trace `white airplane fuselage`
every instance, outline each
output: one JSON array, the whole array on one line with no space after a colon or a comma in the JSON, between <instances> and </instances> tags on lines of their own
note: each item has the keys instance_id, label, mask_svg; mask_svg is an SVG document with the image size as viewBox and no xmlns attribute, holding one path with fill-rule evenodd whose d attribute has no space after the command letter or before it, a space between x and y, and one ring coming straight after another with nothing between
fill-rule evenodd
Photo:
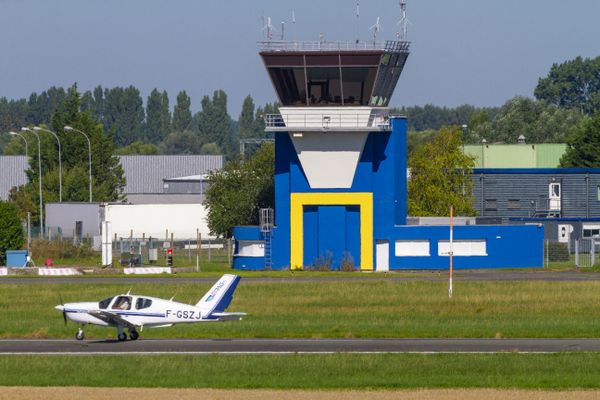
<instances>
[{"instance_id":1,"label":"white airplane fuselage","mask_svg":"<svg viewBox=\"0 0 600 400\"><path fill-rule=\"evenodd\" d=\"M103 326L115 326L116 324L109 323L98 318L90 314L90 312L99 311L109 311L119 316L133 325L144 327L152 327L184 323L207 322L219 321L214 318L203 318L200 308L192 305L152 297L128 295L121 295L114 297L110 305L105 309L99 309L99 302L90 302L68 303L63 305L67 318L72 321L79 324L93 324ZM112 309L111 307L117 299L124 296L132 298L133 302L133 306L128 310ZM135 306L138 299L148 300L152 301L152 306L146 308L138 309Z\"/></svg>"}]
</instances>

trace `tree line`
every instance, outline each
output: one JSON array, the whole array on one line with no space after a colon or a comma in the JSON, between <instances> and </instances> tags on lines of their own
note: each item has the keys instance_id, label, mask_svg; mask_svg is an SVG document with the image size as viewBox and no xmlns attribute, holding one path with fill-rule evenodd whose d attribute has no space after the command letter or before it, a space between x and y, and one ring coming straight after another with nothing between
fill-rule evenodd
<instances>
[{"instance_id":1,"label":"tree line","mask_svg":"<svg viewBox=\"0 0 600 400\"><path fill-rule=\"evenodd\" d=\"M216 90L212 96L204 96L201 103L201 110L193 113L191 109L191 99L185 90L179 92L171 112L169 96L166 91L152 90L144 103L139 90L133 86L125 87L103 88L99 85L93 90L83 92L80 97L80 111L87 112L102 125L103 133L112 140L117 154L224 154L231 159L236 156L240 138L265 138L263 115L269 113L276 113L278 109L277 103L256 107L250 94L245 99L238 120L232 119L227 109L227 94L222 90ZM54 113L64 109L69 90L61 87L53 87L41 93L32 93L28 99L10 100L4 97L0 99L0 132L7 132L28 125L49 124ZM22 143L15 138L11 141L9 135L0 135L0 152L7 154L23 154L24 150Z\"/></svg>"}]
</instances>

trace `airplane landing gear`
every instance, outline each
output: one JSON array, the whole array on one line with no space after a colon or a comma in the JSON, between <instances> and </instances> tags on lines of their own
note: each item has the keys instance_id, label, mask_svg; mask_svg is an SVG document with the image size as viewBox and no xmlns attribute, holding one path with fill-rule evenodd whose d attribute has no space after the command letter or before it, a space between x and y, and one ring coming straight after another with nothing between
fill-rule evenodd
<instances>
[{"instance_id":1,"label":"airplane landing gear","mask_svg":"<svg viewBox=\"0 0 600 400\"><path fill-rule=\"evenodd\" d=\"M139 336L139 334L134 328L133 330L129 330L129 336L131 340L137 340Z\"/></svg>"},{"instance_id":2,"label":"airplane landing gear","mask_svg":"<svg viewBox=\"0 0 600 400\"><path fill-rule=\"evenodd\" d=\"M116 327L118 332L117 337L118 341L123 341L127 340L127 335L125 334L123 326L120 325Z\"/></svg>"},{"instance_id":3,"label":"airplane landing gear","mask_svg":"<svg viewBox=\"0 0 600 400\"><path fill-rule=\"evenodd\" d=\"M84 332L82 328L81 329L80 327L75 336L76 338L76 340L80 341L84 339L85 337Z\"/></svg>"}]
</instances>

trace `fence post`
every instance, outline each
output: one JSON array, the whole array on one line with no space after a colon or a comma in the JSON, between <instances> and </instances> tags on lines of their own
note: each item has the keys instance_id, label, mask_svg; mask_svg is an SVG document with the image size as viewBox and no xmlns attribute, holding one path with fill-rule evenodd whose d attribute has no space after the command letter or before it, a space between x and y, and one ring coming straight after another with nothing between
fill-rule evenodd
<instances>
[{"instance_id":1,"label":"fence post","mask_svg":"<svg viewBox=\"0 0 600 400\"><path fill-rule=\"evenodd\" d=\"M590 251L591 253L591 267L594 267L595 263L595 241L594 239L590 239L590 243L591 247Z\"/></svg>"},{"instance_id":2,"label":"fence post","mask_svg":"<svg viewBox=\"0 0 600 400\"><path fill-rule=\"evenodd\" d=\"M575 266L578 267L579 267L579 239L576 239L575 242Z\"/></svg>"},{"instance_id":3,"label":"fence post","mask_svg":"<svg viewBox=\"0 0 600 400\"><path fill-rule=\"evenodd\" d=\"M228 267L230 268L232 267L231 262L231 238L228 238L227 241L227 253Z\"/></svg>"}]
</instances>

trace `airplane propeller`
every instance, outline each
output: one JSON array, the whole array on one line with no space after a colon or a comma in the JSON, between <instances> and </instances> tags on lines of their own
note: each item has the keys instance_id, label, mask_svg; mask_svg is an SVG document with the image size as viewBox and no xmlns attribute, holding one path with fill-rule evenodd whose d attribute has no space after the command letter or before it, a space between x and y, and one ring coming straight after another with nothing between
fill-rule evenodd
<instances>
[{"instance_id":1,"label":"airplane propeller","mask_svg":"<svg viewBox=\"0 0 600 400\"><path fill-rule=\"evenodd\" d=\"M67 325L67 316L65 311L64 310L64 303L61 295L59 292L59 298L60 304L62 307L62 314L65 326Z\"/></svg>"}]
</instances>

